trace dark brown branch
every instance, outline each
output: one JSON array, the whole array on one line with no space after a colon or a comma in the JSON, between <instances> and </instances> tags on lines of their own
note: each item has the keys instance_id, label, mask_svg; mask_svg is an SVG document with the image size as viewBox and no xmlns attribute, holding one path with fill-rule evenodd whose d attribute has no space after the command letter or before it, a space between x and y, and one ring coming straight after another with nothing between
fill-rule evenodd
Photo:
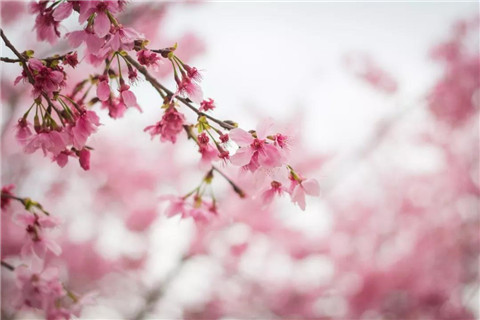
<instances>
[{"instance_id":1,"label":"dark brown branch","mask_svg":"<svg viewBox=\"0 0 480 320\"><path fill-rule=\"evenodd\" d=\"M25 72L28 78L28 80L32 85L36 84L33 76L30 70L27 66L27 60L13 45L6 36L3 31L3 29L0 29L0 35L4 42L7 47L17 56L20 61ZM51 107L58 112L60 111L55 107L50 99L46 93L42 91L42 95L46 100L49 107Z\"/></svg>"},{"instance_id":2,"label":"dark brown branch","mask_svg":"<svg viewBox=\"0 0 480 320\"><path fill-rule=\"evenodd\" d=\"M15 269L15 267L8 263L2 260L1 263L2 266L11 271L14 271Z\"/></svg>"},{"instance_id":3,"label":"dark brown branch","mask_svg":"<svg viewBox=\"0 0 480 320\"><path fill-rule=\"evenodd\" d=\"M0 57L0 61L8 63L17 63L22 61L19 59L14 59L6 57Z\"/></svg>"},{"instance_id":4,"label":"dark brown branch","mask_svg":"<svg viewBox=\"0 0 480 320\"><path fill-rule=\"evenodd\" d=\"M126 54L125 59L131 64L141 73L145 76L146 80L151 83L154 88L158 91L163 91L161 95L163 98L165 93L170 96L174 96L174 93L165 87L161 84L148 72L146 68L141 65L134 59ZM174 97L181 102L193 111L200 116L204 116L208 119L216 123L225 129L230 130L235 128L235 126L223 121L217 119L201 111L191 104L187 99L177 96Z\"/></svg>"}]
</instances>

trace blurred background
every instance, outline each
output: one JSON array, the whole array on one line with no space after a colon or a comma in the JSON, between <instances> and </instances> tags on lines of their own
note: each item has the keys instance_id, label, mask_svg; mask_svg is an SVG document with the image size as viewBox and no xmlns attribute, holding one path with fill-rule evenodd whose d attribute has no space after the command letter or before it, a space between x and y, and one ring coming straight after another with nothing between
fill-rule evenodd
<instances>
[{"instance_id":1,"label":"blurred background","mask_svg":"<svg viewBox=\"0 0 480 320\"><path fill-rule=\"evenodd\" d=\"M61 265L65 283L79 292L98 292L97 304L85 308L82 318L180 318L203 319L283 318L318 319L473 319L479 316L478 256L480 247L479 176L479 35L477 2L340 2L141 2L129 3L120 21L144 33L152 48L164 48L179 42L178 57L203 71L202 89L207 97L215 98L217 118L235 120L242 128L251 129L268 116L274 119L277 127L293 137L292 165L306 176L320 181L321 197L307 199L307 208L303 212L284 196L265 209L256 198L240 200L223 180L213 181L219 201L219 218L207 225L195 225L194 221L165 217L161 194L186 194L205 174L194 146L184 137L174 146L151 139L142 129L161 119L161 101L154 90L141 80L133 89L144 112L129 109L123 118L113 120L98 106L94 106L103 124L90 141L93 148L91 170L85 173L72 162L62 169L40 154L25 155L14 138L14 125L31 103L26 84L12 85L20 67L2 64L2 185L15 184L18 195L31 197L62 218L64 226L56 232L64 251L60 258L51 257L51 263ZM2 2L2 28L19 50L35 49L36 56L43 57L68 50L65 42L52 46L33 41L33 21L26 11L26 2ZM2 258L15 262L22 242L12 222L2 219ZM2 270L2 300L5 306L15 290L11 275ZM166 86L175 88L168 62L156 74ZM227 167L223 169L249 192L249 177ZM37 316L33 313L2 308L3 317L25 319ZM65 22L62 33L77 30L75 16ZM92 70L80 69L71 78L70 86ZM2 56L13 56L2 43Z\"/></svg>"}]
</instances>

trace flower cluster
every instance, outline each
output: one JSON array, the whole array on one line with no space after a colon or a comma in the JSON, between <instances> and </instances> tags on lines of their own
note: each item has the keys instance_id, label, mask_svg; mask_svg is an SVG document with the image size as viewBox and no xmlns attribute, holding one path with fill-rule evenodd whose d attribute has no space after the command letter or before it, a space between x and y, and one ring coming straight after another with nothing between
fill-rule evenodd
<instances>
[{"instance_id":1,"label":"flower cluster","mask_svg":"<svg viewBox=\"0 0 480 320\"><path fill-rule=\"evenodd\" d=\"M42 309L45 313L46 319L70 319L72 315L79 316L83 304L89 301L90 296L86 295L81 298L66 289L60 280L59 268L47 266L46 258L49 252L57 256L61 253L62 249L52 237L49 231L59 225L59 219L50 215L39 203L27 198L19 198L12 193L14 185L2 187L2 209L5 215L9 216L25 231L25 239L21 249L20 256L24 264L14 267L2 261L2 265L7 267L15 272L17 286L19 293L16 303L16 308ZM16 213L11 208L10 202L5 199L18 201L24 209Z\"/></svg>"},{"instance_id":2,"label":"flower cluster","mask_svg":"<svg viewBox=\"0 0 480 320\"><path fill-rule=\"evenodd\" d=\"M152 140L156 135L160 136L161 141L169 141L175 143L177 139L177 135L183 131L183 127L185 120L185 116L180 112L176 108L174 104L170 104L165 110L161 120L154 125L148 126L144 129L145 132L149 132L151 134Z\"/></svg>"}]
</instances>

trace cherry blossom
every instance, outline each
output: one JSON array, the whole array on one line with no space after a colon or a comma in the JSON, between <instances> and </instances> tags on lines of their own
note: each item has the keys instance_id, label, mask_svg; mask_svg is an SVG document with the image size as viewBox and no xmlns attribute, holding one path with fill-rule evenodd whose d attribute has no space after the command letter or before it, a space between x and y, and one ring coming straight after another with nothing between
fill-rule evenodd
<instances>
[{"instance_id":1,"label":"cherry blossom","mask_svg":"<svg viewBox=\"0 0 480 320\"><path fill-rule=\"evenodd\" d=\"M169 141L175 143L177 139L178 134L184 130L183 126L185 121L185 117L182 113L178 112L174 106L171 106L166 109L161 121L154 125L146 127L143 131L151 133L152 140L154 136L159 135L162 142L165 141Z\"/></svg>"},{"instance_id":2,"label":"cherry blossom","mask_svg":"<svg viewBox=\"0 0 480 320\"><path fill-rule=\"evenodd\" d=\"M229 135L232 140L240 146L240 147L234 155L230 157L232 164L239 166L243 166L254 173L260 166L268 168L278 167L282 164L284 160L281 154L275 145L267 141L267 133L271 126L269 122L265 122L257 128L255 137L251 134L240 128L236 128L230 131Z\"/></svg>"}]
</instances>

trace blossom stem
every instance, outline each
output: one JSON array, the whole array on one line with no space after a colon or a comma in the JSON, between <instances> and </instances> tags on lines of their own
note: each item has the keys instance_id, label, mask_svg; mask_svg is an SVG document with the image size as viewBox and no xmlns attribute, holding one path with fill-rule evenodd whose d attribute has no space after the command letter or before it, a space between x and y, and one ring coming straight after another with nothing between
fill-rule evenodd
<instances>
[{"instance_id":1,"label":"blossom stem","mask_svg":"<svg viewBox=\"0 0 480 320\"><path fill-rule=\"evenodd\" d=\"M240 197L240 198L244 198L245 196L245 194L243 190L236 184L224 173L215 166L213 164L211 169L217 172L231 185L233 189Z\"/></svg>"},{"instance_id":2,"label":"blossom stem","mask_svg":"<svg viewBox=\"0 0 480 320\"><path fill-rule=\"evenodd\" d=\"M154 88L158 91L162 90L170 96L174 96L174 93L165 87L161 84L148 72L146 68L141 65L131 57L128 54L123 57L131 64L141 73L145 76L146 80L151 83ZM214 122L218 124L222 127L228 130L234 129L236 127L226 122L217 119L201 111L191 104L187 99L177 96L174 97L181 102L193 111L200 116L204 116Z\"/></svg>"},{"instance_id":3,"label":"blossom stem","mask_svg":"<svg viewBox=\"0 0 480 320\"><path fill-rule=\"evenodd\" d=\"M0 29L0 35L6 46L17 56L20 61L23 68L27 76L29 81L32 85L32 87L35 83L35 82L34 78L31 72L27 66L27 61L23 55L17 50L9 40L4 33L3 29ZM55 107L46 93L42 91L42 95L46 100L48 104L48 106L54 108L56 111Z\"/></svg>"}]
</instances>

